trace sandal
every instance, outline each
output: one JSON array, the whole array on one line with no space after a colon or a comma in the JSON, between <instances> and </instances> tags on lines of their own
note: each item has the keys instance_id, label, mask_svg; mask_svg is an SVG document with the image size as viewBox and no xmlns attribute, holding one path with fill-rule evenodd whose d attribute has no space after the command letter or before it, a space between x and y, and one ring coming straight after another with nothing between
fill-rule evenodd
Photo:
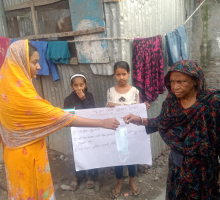
<instances>
[{"instance_id":1,"label":"sandal","mask_svg":"<svg viewBox=\"0 0 220 200\"><path fill-rule=\"evenodd\" d=\"M113 199L117 199L120 194L121 193L116 193L118 192L114 189L116 188L112 189L110 193L110 197ZM115 194L114 196L113 192L114 190Z\"/></svg>"},{"instance_id":2,"label":"sandal","mask_svg":"<svg viewBox=\"0 0 220 200\"><path fill-rule=\"evenodd\" d=\"M141 189L138 188L138 186L136 190L132 189L130 185L128 185L128 186L131 191L130 193L129 191L129 195L132 196L133 195L138 197L138 195L139 197L141 193ZM140 190L139 192L138 194L138 190Z\"/></svg>"},{"instance_id":3,"label":"sandal","mask_svg":"<svg viewBox=\"0 0 220 200\"><path fill-rule=\"evenodd\" d=\"M95 186L94 181L87 181L86 186L87 189L91 189L94 188L94 184Z\"/></svg>"},{"instance_id":4,"label":"sandal","mask_svg":"<svg viewBox=\"0 0 220 200\"><path fill-rule=\"evenodd\" d=\"M73 182L75 181L71 182L70 187L71 192L72 191L76 191L78 188L78 182Z\"/></svg>"}]
</instances>

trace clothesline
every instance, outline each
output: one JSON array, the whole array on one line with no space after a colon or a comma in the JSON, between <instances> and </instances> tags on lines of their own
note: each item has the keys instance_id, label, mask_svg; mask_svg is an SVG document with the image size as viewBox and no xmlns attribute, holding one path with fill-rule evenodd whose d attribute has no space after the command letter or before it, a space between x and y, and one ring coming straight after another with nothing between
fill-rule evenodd
<instances>
[{"instance_id":1,"label":"clothesline","mask_svg":"<svg viewBox=\"0 0 220 200\"><path fill-rule=\"evenodd\" d=\"M133 40L136 38L122 37L116 37L112 38L97 38L91 39L77 40L72 40L67 42L81 42L90 41L88 42L92 41L96 41L111 40L109 41L118 40ZM166 36L166 34L164 33L160 34L163 36ZM190 28L185 28L188 29Z\"/></svg>"},{"instance_id":2,"label":"clothesline","mask_svg":"<svg viewBox=\"0 0 220 200\"><path fill-rule=\"evenodd\" d=\"M204 3L206 0L204 0L197 8L189 17L185 22L184 25L188 22L191 18L198 10Z\"/></svg>"},{"instance_id":3,"label":"clothesline","mask_svg":"<svg viewBox=\"0 0 220 200\"><path fill-rule=\"evenodd\" d=\"M107 40L111 41L118 40L133 40L136 38L122 37L116 37L112 38L99 38L89 39L77 40L73 40L67 41L71 43L72 42L87 42L98 41L102 41L106 40L107 42ZM206 0L204 0L196 9L188 18L184 23L184 26L192 17L199 9L204 3ZM160 34L163 35L167 35L164 33Z\"/></svg>"}]
</instances>

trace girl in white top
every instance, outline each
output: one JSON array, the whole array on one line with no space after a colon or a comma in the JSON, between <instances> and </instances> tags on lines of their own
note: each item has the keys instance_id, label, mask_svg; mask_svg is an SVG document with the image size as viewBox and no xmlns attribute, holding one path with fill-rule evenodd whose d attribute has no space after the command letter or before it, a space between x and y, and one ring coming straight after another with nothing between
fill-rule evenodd
<instances>
[{"instance_id":1,"label":"girl in white top","mask_svg":"<svg viewBox=\"0 0 220 200\"><path fill-rule=\"evenodd\" d=\"M120 61L114 64L114 74L116 79L118 83L115 87L110 88L107 92L107 107L113 107L118 106L135 104L139 103L139 92L136 88L131 86L128 82L129 75L130 73L130 69L128 63L123 61ZM111 190L110 195L113 199L117 199L117 198L120 194L123 184L123 166L116 166L115 168L115 172L117 180L117 184L115 188ZM130 195L134 195L136 196L140 195L141 190L136 186L134 178L135 178L136 173L136 169L135 165L129 165L128 168L130 180L129 181Z\"/></svg>"},{"instance_id":2,"label":"girl in white top","mask_svg":"<svg viewBox=\"0 0 220 200\"><path fill-rule=\"evenodd\" d=\"M117 85L114 87L110 88L107 92L107 100L109 104L110 102L114 104L114 106L118 106L127 105L135 104L139 103L139 90L134 87L129 85L129 84L127 85L131 87L128 87L128 92L124 91L127 93L119 93L120 89L118 87L116 90ZM107 106L109 107L108 104Z\"/></svg>"}]
</instances>

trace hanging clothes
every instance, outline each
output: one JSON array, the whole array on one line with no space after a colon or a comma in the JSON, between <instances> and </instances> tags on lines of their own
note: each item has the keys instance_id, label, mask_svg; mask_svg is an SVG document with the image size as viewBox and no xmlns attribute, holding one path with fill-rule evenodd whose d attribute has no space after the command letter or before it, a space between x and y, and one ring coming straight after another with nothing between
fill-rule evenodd
<instances>
[{"instance_id":1,"label":"hanging clothes","mask_svg":"<svg viewBox=\"0 0 220 200\"><path fill-rule=\"evenodd\" d=\"M171 66L175 63L181 60L188 60L188 53L186 39L186 34L185 25L182 25L175 30L166 34L166 43L168 55L169 61L168 60L168 65Z\"/></svg>"},{"instance_id":2,"label":"hanging clothes","mask_svg":"<svg viewBox=\"0 0 220 200\"><path fill-rule=\"evenodd\" d=\"M31 44L37 48L40 58L39 63L41 67L42 68L38 71L38 75L42 75L47 76L49 75L49 68L51 71L52 77L54 82L60 80L60 78L57 72L56 67L53 62L47 60L46 57L48 46L48 42L44 41L31 41Z\"/></svg>"},{"instance_id":3,"label":"hanging clothes","mask_svg":"<svg viewBox=\"0 0 220 200\"><path fill-rule=\"evenodd\" d=\"M68 42L66 41L58 41L54 42L49 42L48 45L47 56L47 60L49 60L55 63L60 63L69 64L69 59L71 56L69 50Z\"/></svg>"},{"instance_id":4,"label":"hanging clothes","mask_svg":"<svg viewBox=\"0 0 220 200\"><path fill-rule=\"evenodd\" d=\"M48 60L47 60L51 73L54 83L55 82L59 80L60 80L60 78L56 69L56 67L54 63Z\"/></svg>"},{"instance_id":5,"label":"hanging clothes","mask_svg":"<svg viewBox=\"0 0 220 200\"><path fill-rule=\"evenodd\" d=\"M37 48L39 54L40 60L39 59L39 64L41 67L42 68L38 71L38 75L42 75L47 76L50 74L50 70L54 82L60 80L60 78L57 72L56 67L54 63L50 61L46 58L48 46L48 42L44 41L30 41L31 44ZM11 39L11 45L14 42L18 41L18 39Z\"/></svg>"},{"instance_id":6,"label":"hanging clothes","mask_svg":"<svg viewBox=\"0 0 220 200\"><path fill-rule=\"evenodd\" d=\"M7 51L7 50L10 45L10 40L9 38L1 37L0 35L0 70L2 66L4 62L4 61Z\"/></svg>"},{"instance_id":7,"label":"hanging clothes","mask_svg":"<svg viewBox=\"0 0 220 200\"><path fill-rule=\"evenodd\" d=\"M37 48L39 55L40 59L39 60L39 64L41 67L42 68L38 71L38 75L42 75L47 76L49 75L49 68L46 58L47 48L48 46L48 42L40 41L30 41L31 44Z\"/></svg>"},{"instance_id":8,"label":"hanging clothes","mask_svg":"<svg viewBox=\"0 0 220 200\"><path fill-rule=\"evenodd\" d=\"M164 67L162 51L162 42L161 37L160 35L149 38L144 38L136 39L134 40L133 49L133 61L134 67L133 71L134 85L139 89L141 102L147 102L149 103L153 101L157 98L159 94L161 94L165 91L164 78Z\"/></svg>"}]
</instances>

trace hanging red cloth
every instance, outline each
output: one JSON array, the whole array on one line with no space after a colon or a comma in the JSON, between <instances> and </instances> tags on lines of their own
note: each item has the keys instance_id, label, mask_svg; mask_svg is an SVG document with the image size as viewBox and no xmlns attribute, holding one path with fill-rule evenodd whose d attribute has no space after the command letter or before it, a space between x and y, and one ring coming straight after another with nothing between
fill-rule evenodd
<instances>
[{"instance_id":1,"label":"hanging red cloth","mask_svg":"<svg viewBox=\"0 0 220 200\"><path fill-rule=\"evenodd\" d=\"M10 40L11 39L7 38L0 36L0 70L2 66L4 62L4 61L7 51L7 50L10 45Z\"/></svg>"},{"instance_id":2,"label":"hanging red cloth","mask_svg":"<svg viewBox=\"0 0 220 200\"><path fill-rule=\"evenodd\" d=\"M133 47L133 62L134 66L133 71L134 84L137 89L139 90L140 94L140 98L141 102L147 102L149 103L156 100L159 95L159 94L163 94L165 90L164 77L164 65L162 51L162 42L161 37L160 35L148 38L138 38L134 40Z\"/></svg>"}]
</instances>

